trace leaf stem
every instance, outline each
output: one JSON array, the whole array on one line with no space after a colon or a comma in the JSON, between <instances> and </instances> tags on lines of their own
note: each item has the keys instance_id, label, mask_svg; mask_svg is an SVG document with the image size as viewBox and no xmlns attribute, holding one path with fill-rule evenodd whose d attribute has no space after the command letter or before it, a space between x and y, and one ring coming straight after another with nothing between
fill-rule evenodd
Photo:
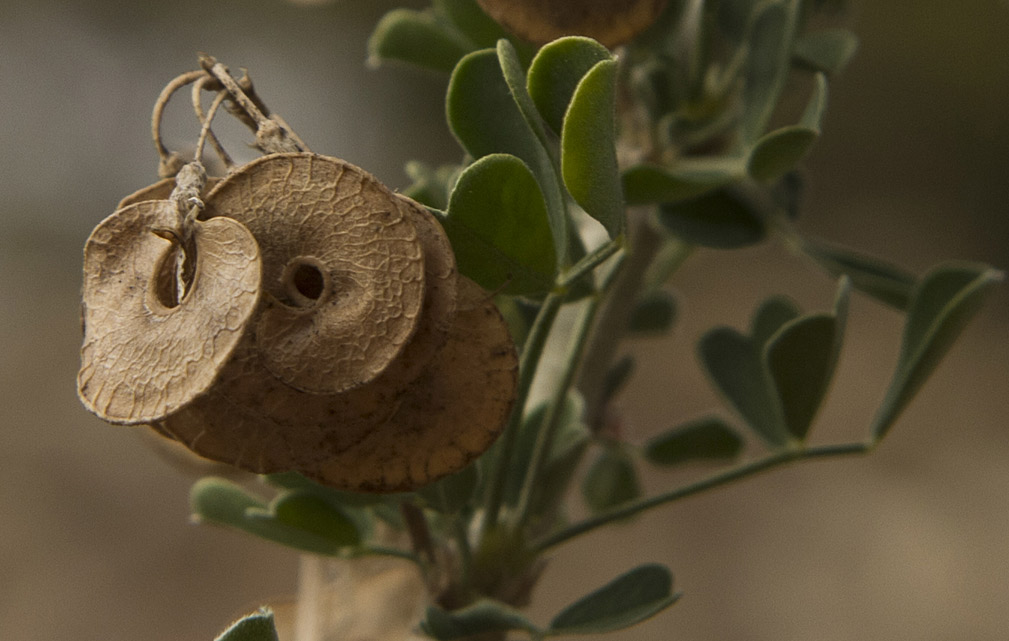
<instances>
[{"instance_id":1,"label":"leaf stem","mask_svg":"<svg viewBox=\"0 0 1009 641\"><path fill-rule=\"evenodd\" d=\"M624 235L619 235L583 257L574 265L564 273L559 283L559 288L566 289L586 274L590 272L607 260L622 248L624 244Z\"/></svg>"},{"instance_id":2,"label":"leaf stem","mask_svg":"<svg viewBox=\"0 0 1009 641\"><path fill-rule=\"evenodd\" d=\"M602 526L631 517L654 507L675 501L778 467L803 460L840 456L865 454L871 451L872 445L868 443L850 443L778 452L752 462L746 463L685 486L628 504L622 507L585 520L562 529L532 545L532 549L536 554L541 554L550 548Z\"/></svg>"},{"instance_id":3,"label":"leaf stem","mask_svg":"<svg viewBox=\"0 0 1009 641\"><path fill-rule=\"evenodd\" d=\"M546 341L566 294L565 290L555 290L546 297L539 311L524 345L520 360L519 376L516 393L516 399L509 422L501 437L497 456L494 462L491 479L487 486L486 509L483 529L485 533L493 532L496 528L512 459L528 396Z\"/></svg>"}]
</instances>

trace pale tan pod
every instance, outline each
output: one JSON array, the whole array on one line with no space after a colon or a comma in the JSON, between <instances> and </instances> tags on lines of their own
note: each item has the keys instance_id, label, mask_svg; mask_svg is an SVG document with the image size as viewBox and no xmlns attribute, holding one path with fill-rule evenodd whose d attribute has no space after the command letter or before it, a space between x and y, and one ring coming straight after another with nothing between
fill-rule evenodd
<instances>
[{"instance_id":1,"label":"pale tan pod","mask_svg":"<svg viewBox=\"0 0 1009 641\"><path fill-rule=\"evenodd\" d=\"M256 338L264 364L283 381L306 392L329 394L353 389L375 378L396 358L410 339L418 323L424 295L424 260L416 228L398 207L395 195L366 171L339 159L307 153L284 153L265 156L250 163L220 182L207 196L203 217L231 217L248 227L260 244L263 257L264 305L256 320Z\"/></svg>"},{"instance_id":2,"label":"pale tan pod","mask_svg":"<svg viewBox=\"0 0 1009 641\"><path fill-rule=\"evenodd\" d=\"M252 338L241 348L222 374L220 383L207 395L156 427L160 432L183 442L200 455L259 473L265 473L304 468L342 453L355 445L396 410L398 398L409 384L418 377L444 343L454 320L457 274L450 244L441 227L429 212L406 197L397 197L398 204L414 223L423 246L426 289L421 321L412 339L399 356L375 379L366 385L335 395L303 392L279 380L260 360Z\"/></svg>"},{"instance_id":3,"label":"pale tan pod","mask_svg":"<svg viewBox=\"0 0 1009 641\"><path fill-rule=\"evenodd\" d=\"M665 0L477 0L487 14L523 39L538 44L543 44L563 36L578 35L592 37L609 48L625 43L652 24L667 4Z\"/></svg>"},{"instance_id":4,"label":"pale tan pod","mask_svg":"<svg viewBox=\"0 0 1009 641\"><path fill-rule=\"evenodd\" d=\"M458 307L448 340L425 371L398 400L395 414L372 430L355 447L301 472L325 485L360 491L391 492L415 489L461 469L491 446L505 425L514 401L518 364L517 355L506 324L488 292L460 276Z\"/></svg>"},{"instance_id":5,"label":"pale tan pod","mask_svg":"<svg viewBox=\"0 0 1009 641\"><path fill-rule=\"evenodd\" d=\"M151 200L168 200L176 185L175 177L169 177L140 189L125 197L117 205L116 209L121 209L136 203ZM207 193L222 179L217 177L208 177L204 189Z\"/></svg>"},{"instance_id":6,"label":"pale tan pod","mask_svg":"<svg viewBox=\"0 0 1009 641\"><path fill-rule=\"evenodd\" d=\"M183 407L208 390L242 338L258 304L261 276L258 246L250 232L237 222L224 219L195 224L194 235L196 262L194 279L180 302L166 300L161 282L174 270L175 245L161 235L176 228L178 219L175 205L166 199L141 202L116 211L95 228L84 247L83 310L84 337L77 390L84 405L98 416L112 423L135 424L156 421Z\"/></svg>"}]
</instances>

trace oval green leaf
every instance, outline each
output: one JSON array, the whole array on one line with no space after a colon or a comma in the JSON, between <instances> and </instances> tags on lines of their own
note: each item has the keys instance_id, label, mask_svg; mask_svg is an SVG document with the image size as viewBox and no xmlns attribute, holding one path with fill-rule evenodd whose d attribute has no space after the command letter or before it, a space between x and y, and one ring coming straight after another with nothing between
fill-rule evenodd
<instances>
[{"instance_id":1,"label":"oval green leaf","mask_svg":"<svg viewBox=\"0 0 1009 641\"><path fill-rule=\"evenodd\" d=\"M628 328L630 332L638 334L662 334L670 330L675 323L677 308L675 297L668 292L661 290L655 290L639 299L631 313Z\"/></svg>"},{"instance_id":2,"label":"oval green leaf","mask_svg":"<svg viewBox=\"0 0 1009 641\"><path fill-rule=\"evenodd\" d=\"M744 142L751 143L762 136L777 104L785 83L794 39L799 2L795 0L787 0L780 2L766 3L754 22L749 35L749 53L743 76L743 112L741 125Z\"/></svg>"},{"instance_id":3,"label":"oval green leaf","mask_svg":"<svg viewBox=\"0 0 1009 641\"><path fill-rule=\"evenodd\" d=\"M877 441L885 436L899 415L930 376L997 283L1002 280L1004 274L986 265L967 263L947 263L934 268L922 280L913 294L908 310L898 362L883 402L874 419L872 433Z\"/></svg>"},{"instance_id":4,"label":"oval green leaf","mask_svg":"<svg viewBox=\"0 0 1009 641\"><path fill-rule=\"evenodd\" d=\"M575 90L564 118L561 139L561 172L567 190L584 211L602 224L611 238L619 236L625 228L624 202L615 146L616 134L616 105L615 100L617 65L615 60L605 60L596 64L582 79Z\"/></svg>"},{"instance_id":5,"label":"oval green leaf","mask_svg":"<svg viewBox=\"0 0 1009 641\"><path fill-rule=\"evenodd\" d=\"M529 127L542 143L546 146L546 134L543 126L543 122L528 92L526 85L526 75L514 45L506 39L500 39L496 45L496 49L503 76L508 86L514 101Z\"/></svg>"},{"instance_id":6,"label":"oval green leaf","mask_svg":"<svg viewBox=\"0 0 1009 641\"><path fill-rule=\"evenodd\" d=\"M672 576L668 569L658 564L646 564L633 569L567 607L553 619L547 632L549 635L603 633L622 629L648 619L676 602L679 594L672 594Z\"/></svg>"},{"instance_id":7,"label":"oval green leaf","mask_svg":"<svg viewBox=\"0 0 1009 641\"><path fill-rule=\"evenodd\" d=\"M785 296L773 296L763 301L753 316L750 327L750 334L754 345L762 346L786 323L800 316L800 311L794 300Z\"/></svg>"},{"instance_id":8,"label":"oval green leaf","mask_svg":"<svg viewBox=\"0 0 1009 641\"><path fill-rule=\"evenodd\" d=\"M892 264L853 250L811 239L804 239L801 244L801 249L824 269L834 277L846 275L851 281L853 287L886 304L901 310L906 309L916 282L914 275Z\"/></svg>"},{"instance_id":9,"label":"oval green leaf","mask_svg":"<svg viewBox=\"0 0 1009 641\"><path fill-rule=\"evenodd\" d=\"M587 470L582 486L583 497L588 507L595 513L604 512L638 498L642 494L634 464L625 451L617 447L606 447Z\"/></svg>"},{"instance_id":10,"label":"oval green leaf","mask_svg":"<svg viewBox=\"0 0 1009 641\"><path fill-rule=\"evenodd\" d=\"M463 58L456 67L450 80L446 100L446 111L449 127L464 149L474 158L500 153L509 154L521 159L533 173L546 205L550 232L558 262L565 258L567 245L567 225L561 186L552 160L521 112L505 79L496 50L488 49L471 53Z\"/></svg>"},{"instance_id":11,"label":"oval green leaf","mask_svg":"<svg viewBox=\"0 0 1009 641\"><path fill-rule=\"evenodd\" d=\"M644 458L657 465L664 466L673 466L694 461L729 460L737 458L742 452L744 445L743 439L719 417L703 417L689 422L650 439L644 447Z\"/></svg>"},{"instance_id":12,"label":"oval green leaf","mask_svg":"<svg viewBox=\"0 0 1009 641\"><path fill-rule=\"evenodd\" d=\"M448 641L483 634L516 630L525 630L538 637L543 633L524 616L519 612L502 603L496 601L484 600L462 609L449 612L435 606L429 606L421 623L422 630L431 637L440 641Z\"/></svg>"},{"instance_id":13,"label":"oval green leaf","mask_svg":"<svg viewBox=\"0 0 1009 641\"><path fill-rule=\"evenodd\" d=\"M558 134L562 131L564 117L576 88L586 74L599 62L612 59L611 53L601 44L590 38L579 36L571 36L558 39L543 46L537 53L529 67L527 82L528 91L540 114L550 127Z\"/></svg>"},{"instance_id":14,"label":"oval green leaf","mask_svg":"<svg viewBox=\"0 0 1009 641\"><path fill-rule=\"evenodd\" d=\"M492 154L483 157L466 168L460 176L450 197L449 209L442 223L452 243L459 271L489 290L528 295L546 292L553 287L557 262L546 205L536 179L523 161L509 154Z\"/></svg>"},{"instance_id":15,"label":"oval green leaf","mask_svg":"<svg viewBox=\"0 0 1009 641\"><path fill-rule=\"evenodd\" d=\"M628 205L639 205L676 202L696 197L733 182L736 178L731 172L718 170L694 171L683 171L669 170L655 165L641 164L629 168L622 173L623 190Z\"/></svg>"},{"instance_id":16,"label":"oval green leaf","mask_svg":"<svg viewBox=\"0 0 1009 641\"><path fill-rule=\"evenodd\" d=\"M446 18L455 28L478 48L490 48L495 46L499 39L508 37L508 33L495 21L486 14L474 0L433 0L433 7L435 11Z\"/></svg>"},{"instance_id":17,"label":"oval green leaf","mask_svg":"<svg viewBox=\"0 0 1009 641\"><path fill-rule=\"evenodd\" d=\"M292 491L281 494L272 502L268 511L252 508L246 510L246 516L251 519L275 520L277 523L321 537L338 547L355 546L361 542L360 535L354 521L336 506L312 491Z\"/></svg>"},{"instance_id":18,"label":"oval green leaf","mask_svg":"<svg viewBox=\"0 0 1009 641\"><path fill-rule=\"evenodd\" d=\"M368 42L369 64L375 64L392 60L442 72L451 72L461 58L472 49L454 34L436 21L430 12L423 12L407 9L395 9L386 14L378 23Z\"/></svg>"},{"instance_id":19,"label":"oval green leaf","mask_svg":"<svg viewBox=\"0 0 1009 641\"><path fill-rule=\"evenodd\" d=\"M708 374L722 394L752 429L772 448L781 448L789 442L789 434L785 426L783 412L761 354L761 349L751 339L728 327L720 327L711 330L702 337L699 347L702 361Z\"/></svg>"},{"instance_id":20,"label":"oval green leaf","mask_svg":"<svg viewBox=\"0 0 1009 641\"><path fill-rule=\"evenodd\" d=\"M660 206L658 217L661 224L681 239L689 243L712 248L727 249L743 247L760 242L766 236L766 225L760 213L745 197L731 190L721 189L717 191L676 203L668 203Z\"/></svg>"},{"instance_id":21,"label":"oval green leaf","mask_svg":"<svg viewBox=\"0 0 1009 641\"><path fill-rule=\"evenodd\" d=\"M796 166L804 158L818 138L819 134L816 130L797 125L780 128L760 138L751 152L747 167L749 173L754 179L765 183L774 181Z\"/></svg>"},{"instance_id":22,"label":"oval green leaf","mask_svg":"<svg viewBox=\"0 0 1009 641\"><path fill-rule=\"evenodd\" d=\"M845 29L828 29L821 31L805 34L796 39L793 50L793 62L808 69L829 74L835 74L845 67L857 50L859 42L858 37L850 31Z\"/></svg>"},{"instance_id":23,"label":"oval green leaf","mask_svg":"<svg viewBox=\"0 0 1009 641\"><path fill-rule=\"evenodd\" d=\"M278 641L278 637L274 622L273 612L266 608L262 608L255 613L246 616L234 623L214 640L216 641Z\"/></svg>"}]
</instances>

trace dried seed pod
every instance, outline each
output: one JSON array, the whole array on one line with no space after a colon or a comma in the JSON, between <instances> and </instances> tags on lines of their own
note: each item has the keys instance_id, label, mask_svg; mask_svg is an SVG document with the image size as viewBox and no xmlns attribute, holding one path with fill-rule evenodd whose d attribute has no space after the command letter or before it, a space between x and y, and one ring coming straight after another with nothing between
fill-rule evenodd
<instances>
[{"instance_id":1,"label":"dried seed pod","mask_svg":"<svg viewBox=\"0 0 1009 641\"><path fill-rule=\"evenodd\" d=\"M395 195L367 172L341 160L308 153L271 154L248 164L219 183L206 198L205 218L230 217L245 225L259 241L263 257L264 307L258 315L255 331L263 362L277 377L295 388L314 393L330 394L353 389L375 378L397 357L417 327L424 296L424 260L416 228L399 207Z\"/></svg>"},{"instance_id":2,"label":"dried seed pod","mask_svg":"<svg viewBox=\"0 0 1009 641\"><path fill-rule=\"evenodd\" d=\"M507 326L489 293L467 279L459 278L458 308L448 340L426 370L398 399L395 413L386 421L376 426L354 447L318 465L299 471L323 484L362 491L394 492L415 489L461 469L489 447L497 437L507 420L515 395L518 360Z\"/></svg>"},{"instance_id":3,"label":"dried seed pod","mask_svg":"<svg viewBox=\"0 0 1009 641\"><path fill-rule=\"evenodd\" d=\"M155 427L162 433L181 441L201 455L260 473L309 468L350 450L369 433L389 419L406 387L420 375L445 342L455 316L457 274L453 255L445 233L429 212L405 197L397 197L396 203L416 227L423 248L426 291L419 325L411 341L380 375L367 384L340 394L316 394L297 390L274 375L261 360L255 340L250 338L222 373L219 383L209 394Z\"/></svg>"},{"instance_id":4,"label":"dried seed pod","mask_svg":"<svg viewBox=\"0 0 1009 641\"><path fill-rule=\"evenodd\" d=\"M592 37L609 48L628 41L652 24L666 5L666 0L582 0L578 2L567 0L478 0L478 4L493 18L521 38L537 44L542 44L566 35L582 35Z\"/></svg>"},{"instance_id":5,"label":"dried seed pod","mask_svg":"<svg viewBox=\"0 0 1009 641\"><path fill-rule=\"evenodd\" d=\"M259 249L252 235L239 223L225 219L196 223L192 234L195 257L194 277L187 291L174 297L176 244L166 239L178 225L177 209L170 200L143 201L117 211L95 227L84 249L83 313L84 333L77 392L88 409L109 422L128 424L148 423L164 418L206 392L241 340L258 304L261 281Z\"/></svg>"}]
</instances>

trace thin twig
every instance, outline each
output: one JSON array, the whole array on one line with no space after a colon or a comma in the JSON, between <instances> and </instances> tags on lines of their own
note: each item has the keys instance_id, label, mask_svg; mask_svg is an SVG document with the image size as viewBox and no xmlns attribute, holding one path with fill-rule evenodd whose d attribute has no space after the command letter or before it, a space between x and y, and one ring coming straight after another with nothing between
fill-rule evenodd
<instances>
[{"instance_id":1,"label":"thin twig","mask_svg":"<svg viewBox=\"0 0 1009 641\"><path fill-rule=\"evenodd\" d=\"M206 86L217 81L210 76L205 76L194 83L192 93L192 101L194 110L198 120L207 132L207 136L219 157L225 166L229 170L234 166L234 162L224 148L215 134L209 127L209 123L212 119L218 107L212 106L209 116L203 112L201 101L202 93ZM218 91L214 104L219 106L218 99L222 102L227 95L225 91ZM199 143L195 156L195 160L200 161L202 157L202 147ZM203 136L203 131L201 131L201 143Z\"/></svg>"},{"instance_id":2,"label":"thin twig","mask_svg":"<svg viewBox=\"0 0 1009 641\"><path fill-rule=\"evenodd\" d=\"M163 177L174 176L184 163L177 155L169 151L163 142L161 134L161 124L164 110L174 93L183 87L194 82L199 79L206 76L206 72L202 70L195 70L179 75L168 83L162 90L153 108L151 124L152 132L152 138L159 156L159 174Z\"/></svg>"},{"instance_id":3,"label":"thin twig","mask_svg":"<svg viewBox=\"0 0 1009 641\"><path fill-rule=\"evenodd\" d=\"M740 465L697 482L654 496L642 499L564 528L544 538L531 547L538 555L550 548L602 526L634 516L651 508L676 501L777 467L803 460L848 455L856 455L865 454L871 451L873 445L865 443L846 444L816 447L803 450L788 450L776 453L761 459Z\"/></svg>"}]
</instances>

